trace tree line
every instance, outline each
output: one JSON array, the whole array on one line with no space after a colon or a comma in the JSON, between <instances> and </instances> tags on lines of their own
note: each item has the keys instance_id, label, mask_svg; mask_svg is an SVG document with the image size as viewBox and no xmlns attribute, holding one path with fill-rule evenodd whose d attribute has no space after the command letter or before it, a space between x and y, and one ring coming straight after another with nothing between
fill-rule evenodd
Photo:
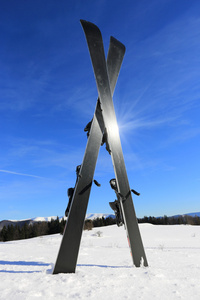
<instances>
[{"instance_id":1,"label":"tree line","mask_svg":"<svg viewBox=\"0 0 200 300\"><path fill-rule=\"evenodd\" d=\"M39 236L55 234L58 233L63 234L64 229L66 222L64 218L60 221L58 217L55 220L51 218L51 221L45 222L37 222L30 224L24 223L22 226L10 224L12 225L4 226L3 228L0 232L0 241L4 241L3 242L7 241L25 239L31 238ZM98 227L116 224L116 220L112 218L98 218L94 220L85 220L84 226L84 230L92 230L93 227Z\"/></svg>"},{"instance_id":2,"label":"tree line","mask_svg":"<svg viewBox=\"0 0 200 300\"><path fill-rule=\"evenodd\" d=\"M143 218L139 218L138 221L138 223L149 223L155 225L177 225L181 224L188 225L200 225L200 217L196 216L193 217L188 215L182 215L174 217L167 217L166 215L163 217L157 217L148 216L150 217L144 216Z\"/></svg>"},{"instance_id":3,"label":"tree line","mask_svg":"<svg viewBox=\"0 0 200 300\"><path fill-rule=\"evenodd\" d=\"M48 235L63 232L65 224L64 218L60 221L58 217L57 218L57 219L49 221L50 222L36 222L32 224L28 224L26 223L21 226L10 224L12 225L4 226L3 228L0 232L0 241L7 241L25 239L31 238L44 235Z\"/></svg>"},{"instance_id":4,"label":"tree line","mask_svg":"<svg viewBox=\"0 0 200 300\"><path fill-rule=\"evenodd\" d=\"M31 238L44 235L49 235L58 233L62 234L63 233L66 221L62 218L61 222L57 216L57 219L46 222L37 222L28 225L26 222L23 226L16 225L12 225L4 226L0 233L0 241L7 241L25 239ZM148 223L156 225L174 225L179 224L200 225L200 217L197 216L193 217L185 215L184 216L172 217L168 217L166 216L158 218L150 216L149 217L145 216L144 218L139 218L137 223ZM84 226L84 230L92 230L93 227L98 227L112 225L116 224L116 219L111 217L106 218L97 218L93 220L85 220Z\"/></svg>"}]
</instances>

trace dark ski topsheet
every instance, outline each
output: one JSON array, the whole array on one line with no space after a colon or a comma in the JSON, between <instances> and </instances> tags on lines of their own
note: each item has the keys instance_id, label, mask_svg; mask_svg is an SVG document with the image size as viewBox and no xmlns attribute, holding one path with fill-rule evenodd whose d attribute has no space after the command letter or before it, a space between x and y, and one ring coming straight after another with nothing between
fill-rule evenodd
<instances>
[{"instance_id":1,"label":"dark ski topsheet","mask_svg":"<svg viewBox=\"0 0 200 300\"><path fill-rule=\"evenodd\" d=\"M95 168L104 129L104 123L102 117L101 109L97 100L97 104L91 127L85 152L78 179L74 191L71 205L62 240L60 248L54 269L53 274L62 273L73 273L75 272L82 233L91 187ZM125 47L118 41L115 38L111 37L107 60L107 63L111 89L113 94L116 83L122 62L125 51Z\"/></svg>"},{"instance_id":2,"label":"dark ski topsheet","mask_svg":"<svg viewBox=\"0 0 200 300\"><path fill-rule=\"evenodd\" d=\"M97 26L89 22L81 20L81 23L85 33L94 71L103 117L108 136L108 142L110 147L113 164L118 187L120 194L126 196L126 201L121 202L125 225L127 231L127 235L130 245L133 261L136 267L140 266L142 261L146 267L148 265L142 241L134 208L124 161L118 128L115 112L112 99L112 95L109 80L105 58L103 43L101 33Z\"/></svg>"}]
</instances>

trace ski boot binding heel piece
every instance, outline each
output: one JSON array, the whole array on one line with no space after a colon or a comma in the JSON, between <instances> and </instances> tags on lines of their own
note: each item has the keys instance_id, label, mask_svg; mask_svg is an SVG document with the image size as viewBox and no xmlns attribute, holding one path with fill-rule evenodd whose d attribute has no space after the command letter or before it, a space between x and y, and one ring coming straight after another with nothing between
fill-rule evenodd
<instances>
[{"instance_id":1,"label":"ski boot binding heel piece","mask_svg":"<svg viewBox=\"0 0 200 300\"><path fill-rule=\"evenodd\" d=\"M113 201L115 202L109 202L109 204L111 208L114 212L116 217L116 222L118 227L122 226L124 223L124 222L122 214L120 202L117 200Z\"/></svg>"}]
</instances>

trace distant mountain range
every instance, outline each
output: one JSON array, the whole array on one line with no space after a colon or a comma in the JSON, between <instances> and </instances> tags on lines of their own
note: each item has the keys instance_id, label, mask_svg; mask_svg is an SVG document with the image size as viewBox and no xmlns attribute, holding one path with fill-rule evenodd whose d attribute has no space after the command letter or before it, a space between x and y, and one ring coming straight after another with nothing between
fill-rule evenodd
<instances>
[{"instance_id":1,"label":"distant mountain range","mask_svg":"<svg viewBox=\"0 0 200 300\"><path fill-rule=\"evenodd\" d=\"M196 217L194 216L200 217L200 212L196 212L194 213L189 213L182 215L175 215L172 217L177 218L181 216L187 216Z\"/></svg>"},{"instance_id":2,"label":"distant mountain range","mask_svg":"<svg viewBox=\"0 0 200 300\"><path fill-rule=\"evenodd\" d=\"M13 225L13 226L17 225L21 227L26 223L29 225L30 225L36 222L50 222L53 218L53 220L57 219L57 216L53 216L49 217L38 217L29 219L21 220L4 220L0 221L0 232L4 226L6 226ZM93 219L102 218L109 218L107 217L115 218L115 215L113 214L108 214L94 213L92 214L88 214L86 215L86 219L95 220ZM59 217L60 222L64 217L65 221L67 218L63 216L61 217Z\"/></svg>"},{"instance_id":3,"label":"distant mountain range","mask_svg":"<svg viewBox=\"0 0 200 300\"><path fill-rule=\"evenodd\" d=\"M115 215L113 214L106 214L94 213L92 214L86 214L86 219L95 220L93 219L102 218L110 218L108 217L112 218L115 218Z\"/></svg>"},{"instance_id":4,"label":"distant mountain range","mask_svg":"<svg viewBox=\"0 0 200 300\"><path fill-rule=\"evenodd\" d=\"M0 221L0 232L4 226L13 225L13 226L17 225L21 227L22 226L26 223L29 225L34 223L37 222L46 222L57 219L57 216L53 216L49 217L38 217L30 219L22 220L4 220ZM94 213L92 214L88 214L86 215L86 219L95 220L93 219L102 218L109 218L107 217L115 218L115 215L113 214L108 214ZM187 216L196 217L194 216L200 217L200 212L196 212L194 213L189 213L181 215L175 215L170 217L172 217L177 218L181 216ZM63 217L59 217L60 220L64 218L65 219L67 218L65 217L61 216Z\"/></svg>"}]
</instances>

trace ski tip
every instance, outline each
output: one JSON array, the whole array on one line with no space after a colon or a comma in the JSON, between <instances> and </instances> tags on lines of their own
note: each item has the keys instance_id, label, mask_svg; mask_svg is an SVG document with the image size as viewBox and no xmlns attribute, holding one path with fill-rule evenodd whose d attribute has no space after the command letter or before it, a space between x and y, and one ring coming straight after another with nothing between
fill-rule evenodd
<instances>
[{"instance_id":1,"label":"ski tip","mask_svg":"<svg viewBox=\"0 0 200 300\"><path fill-rule=\"evenodd\" d=\"M111 43L119 48L121 48L122 51L123 49L124 54L126 49L125 45L118 40L112 36L111 35L110 40Z\"/></svg>"},{"instance_id":2,"label":"ski tip","mask_svg":"<svg viewBox=\"0 0 200 300\"><path fill-rule=\"evenodd\" d=\"M84 25L88 23L88 21L81 19L80 18L80 22L82 26L86 26Z\"/></svg>"},{"instance_id":3,"label":"ski tip","mask_svg":"<svg viewBox=\"0 0 200 300\"><path fill-rule=\"evenodd\" d=\"M88 33L95 34L93 33L98 34L102 35L101 34L100 30L94 23L88 22L90 21L82 20L81 18L80 22L83 28L84 32L88 34Z\"/></svg>"}]
</instances>

